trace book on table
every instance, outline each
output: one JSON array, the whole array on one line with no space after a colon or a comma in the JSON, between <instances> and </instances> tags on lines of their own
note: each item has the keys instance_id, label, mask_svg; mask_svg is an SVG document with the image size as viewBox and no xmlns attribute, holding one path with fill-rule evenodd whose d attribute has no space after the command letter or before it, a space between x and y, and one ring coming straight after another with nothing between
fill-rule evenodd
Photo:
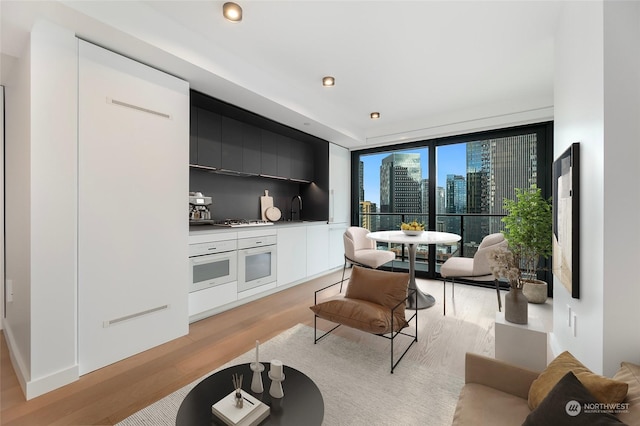
<instances>
[{"instance_id":1,"label":"book on table","mask_svg":"<svg viewBox=\"0 0 640 426\"><path fill-rule=\"evenodd\" d=\"M235 390L212 406L212 413L228 426L254 426L258 424L268 416L270 412L270 407L259 400L249 393L242 391L243 403L242 408L236 407L235 394Z\"/></svg>"}]
</instances>

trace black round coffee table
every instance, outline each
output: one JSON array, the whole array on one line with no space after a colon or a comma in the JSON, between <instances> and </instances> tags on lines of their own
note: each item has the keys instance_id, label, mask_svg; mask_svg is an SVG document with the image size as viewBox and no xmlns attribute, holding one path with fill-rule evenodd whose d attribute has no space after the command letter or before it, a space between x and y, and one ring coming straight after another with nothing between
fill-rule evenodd
<instances>
[{"instance_id":1,"label":"black round coffee table","mask_svg":"<svg viewBox=\"0 0 640 426\"><path fill-rule=\"evenodd\" d=\"M320 391L314 382L304 374L293 368L285 365L283 368L285 379L282 383L284 398L273 398L268 394L271 382L268 376L270 368L270 363L263 363L265 370L262 374L264 393L256 394L250 390L253 371L248 363L226 368L211 375L198 384L187 394L178 411L175 426L224 425L211 411L211 406L233 391L232 377L235 372L244 376L242 388L270 407L270 415L259 425L321 425L324 415L324 402Z\"/></svg>"}]
</instances>

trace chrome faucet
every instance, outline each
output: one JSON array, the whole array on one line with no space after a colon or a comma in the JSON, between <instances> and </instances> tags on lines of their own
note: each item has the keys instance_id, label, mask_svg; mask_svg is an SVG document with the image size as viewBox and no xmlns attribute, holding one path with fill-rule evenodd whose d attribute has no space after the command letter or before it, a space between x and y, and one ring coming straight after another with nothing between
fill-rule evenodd
<instances>
[{"instance_id":1,"label":"chrome faucet","mask_svg":"<svg viewBox=\"0 0 640 426\"><path fill-rule=\"evenodd\" d=\"M293 220L293 212L294 214L293 207L293 203L297 198L298 202L298 210L299 220L302 220L302 199L300 195L297 195L292 198L291 202L290 211L290 220Z\"/></svg>"}]
</instances>

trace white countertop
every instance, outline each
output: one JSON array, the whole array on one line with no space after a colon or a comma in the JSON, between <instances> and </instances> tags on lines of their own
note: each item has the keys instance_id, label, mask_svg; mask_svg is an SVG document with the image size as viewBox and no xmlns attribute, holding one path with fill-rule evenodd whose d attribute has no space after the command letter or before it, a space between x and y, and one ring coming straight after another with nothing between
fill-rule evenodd
<instances>
[{"instance_id":1,"label":"white countertop","mask_svg":"<svg viewBox=\"0 0 640 426\"><path fill-rule=\"evenodd\" d=\"M233 227L206 225L197 225L189 227L189 236L195 236L213 234L236 233L242 233L249 232L275 230L279 228L294 227L306 226L325 225L329 223L326 221L279 221L271 225L255 226Z\"/></svg>"}]
</instances>

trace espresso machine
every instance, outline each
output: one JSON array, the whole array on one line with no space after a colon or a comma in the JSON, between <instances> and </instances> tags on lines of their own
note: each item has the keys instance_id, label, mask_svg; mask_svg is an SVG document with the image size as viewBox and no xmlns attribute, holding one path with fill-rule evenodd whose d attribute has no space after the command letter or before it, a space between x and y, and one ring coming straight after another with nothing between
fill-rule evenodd
<instances>
[{"instance_id":1,"label":"espresso machine","mask_svg":"<svg viewBox=\"0 0 640 426\"><path fill-rule=\"evenodd\" d=\"M212 198L204 195L200 192L189 192L189 224L210 224L213 222L211 212Z\"/></svg>"}]
</instances>

